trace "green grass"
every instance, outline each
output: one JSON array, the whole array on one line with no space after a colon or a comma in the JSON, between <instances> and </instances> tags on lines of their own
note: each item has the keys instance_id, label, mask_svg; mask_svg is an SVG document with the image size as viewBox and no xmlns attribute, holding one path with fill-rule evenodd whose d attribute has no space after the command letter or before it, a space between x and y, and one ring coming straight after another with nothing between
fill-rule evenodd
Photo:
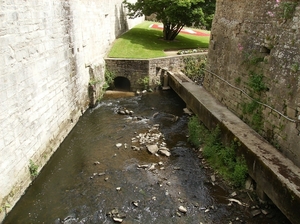
<instances>
[{"instance_id":1,"label":"green grass","mask_svg":"<svg viewBox=\"0 0 300 224\"><path fill-rule=\"evenodd\" d=\"M179 34L174 41L166 41L162 39L162 30L153 29L148 27L154 22L146 21L136 26L121 36L114 42L112 47L107 57L118 58L141 58L145 59L150 58L162 57L166 56L163 50L174 50L187 49L204 48L208 48L209 37L201 37L193 35L183 34Z\"/></svg>"}]
</instances>

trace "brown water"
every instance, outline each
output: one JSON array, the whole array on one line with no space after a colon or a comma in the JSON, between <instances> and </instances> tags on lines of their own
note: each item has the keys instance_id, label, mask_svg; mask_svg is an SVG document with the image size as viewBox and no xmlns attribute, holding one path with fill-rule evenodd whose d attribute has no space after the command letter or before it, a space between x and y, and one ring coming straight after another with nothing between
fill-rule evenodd
<instances>
[{"instance_id":1,"label":"brown water","mask_svg":"<svg viewBox=\"0 0 300 224\"><path fill-rule=\"evenodd\" d=\"M124 214L122 223L141 223L145 224L156 223L192 223L289 223L276 208L269 209L270 216L261 215L253 218L250 212L250 208L236 204L228 207L228 199L232 192L211 183L209 173L203 166L197 154L187 142L187 128L188 116L183 114L184 102L172 91L162 92L158 91L140 96L112 99L104 99L96 108L85 113L34 182L14 208L9 214L4 223L93 223L115 223L108 214L115 209L119 215ZM133 138L142 133L146 133L155 124L159 124L159 130L164 136L166 145L171 151L171 157L151 155L145 148L135 152L131 147ZM119 107L125 107L135 113L131 116L117 114ZM139 165L150 165L156 163L154 170L138 168ZM180 205L187 209L186 214L177 211ZM115 143L122 143L122 147L117 148ZM123 147L126 142L127 148Z\"/></svg>"}]
</instances>

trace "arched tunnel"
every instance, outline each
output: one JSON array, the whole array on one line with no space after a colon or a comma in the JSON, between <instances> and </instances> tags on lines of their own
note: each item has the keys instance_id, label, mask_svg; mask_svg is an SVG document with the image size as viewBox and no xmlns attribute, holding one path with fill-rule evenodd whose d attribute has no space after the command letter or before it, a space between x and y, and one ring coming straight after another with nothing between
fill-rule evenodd
<instances>
[{"instance_id":1,"label":"arched tunnel","mask_svg":"<svg viewBox=\"0 0 300 224\"><path fill-rule=\"evenodd\" d=\"M117 76L119 77L114 78L114 89L118 90L129 91L131 90L131 84L129 80L130 79L128 79L125 77Z\"/></svg>"}]
</instances>

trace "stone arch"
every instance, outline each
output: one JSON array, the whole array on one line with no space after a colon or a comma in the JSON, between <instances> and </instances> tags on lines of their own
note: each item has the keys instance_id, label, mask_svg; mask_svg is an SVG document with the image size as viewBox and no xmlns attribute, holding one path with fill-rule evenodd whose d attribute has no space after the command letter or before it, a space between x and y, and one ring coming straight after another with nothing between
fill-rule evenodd
<instances>
[{"instance_id":1,"label":"stone arch","mask_svg":"<svg viewBox=\"0 0 300 224\"><path fill-rule=\"evenodd\" d=\"M118 90L123 90L130 91L131 89L131 84L129 79L125 77L119 76L115 78L114 79L114 88Z\"/></svg>"}]
</instances>

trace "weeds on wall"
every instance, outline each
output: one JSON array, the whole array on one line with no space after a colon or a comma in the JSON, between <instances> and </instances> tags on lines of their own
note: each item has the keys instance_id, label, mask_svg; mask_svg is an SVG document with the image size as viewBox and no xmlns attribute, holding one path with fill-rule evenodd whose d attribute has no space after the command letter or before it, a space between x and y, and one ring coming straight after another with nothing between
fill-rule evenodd
<instances>
[{"instance_id":1,"label":"weeds on wall","mask_svg":"<svg viewBox=\"0 0 300 224\"><path fill-rule=\"evenodd\" d=\"M249 78L248 83L249 87L253 90L253 92L259 95L262 95L260 94L268 89L264 81L264 75L260 73L257 73L251 70L249 72Z\"/></svg>"},{"instance_id":2,"label":"weeds on wall","mask_svg":"<svg viewBox=\"0 0 300 224\"><path fill-rule=\"evenodd\" d=\"M99 80L91 79L89 82L90 85L95 85L101 83L101 81Z\"/></svg>"},{"instance_id":3,"label":"weeds on wall","mask_svg":"<svg viewBox=\"0 0 300 224\"><path fill-rule=\"evenodd\" d=\"M144 89L147 90L149 89L149 84L150 80L149 76L145 76L147 77L141 78L138 80L138 84L143 85Z\"/></svg>"},{"instance_id":4,"label":"weeds on wall","mask_svg":"<svg viewBox=\"0 0 300 224\"><path fill-rule=\"evenodd\" d=\"M203 58L203 56L201 57L185 57L183 60L185 66L184 67L183 73L192 80L197 83L201 85L202 85L204 77L204 69L206 65L206 58Z\"/></svg>"},{"instance_id":5,"label":"weeds on wall","mask_svg":"<svg viewBox=\"0 0 300 224\"><path fill-rule=\"evenodd\" d=\"M7 209L8 209L12 206L10 204L6 203L2 204L2 206L0 208L0 213L5 212L6 215L7 213Z\"/></svg>"},{"instance_id":6,"label":"weeds on wall","mask_svg":"<svg viewBox=\"0 0 300 224\"><path fill-rule=\"evenodd\" d=\"M297 73L299 70L300 66L298 62L294 63L291 65L291 70L293 73Z\"/></svg>"},{"instance_id":7,"label":"weeds on wall","mask_svg":"<svg viewBox=\"0 0 300 224\"><path fill-rule=\"evenodd\" d=\"M260 62L264 62L264 57L261 57L263 56L257 54L257 52L252 50L253 51L247 52L243 52L243 64L246 64L249 69L250 67L255 65L255 66L259 64Z\"/></svg>"},{"instance_id":8,"label":"weeds on wall","mask_svg":"<svg viewBox=\"0 0 300 224\"><path fill-rule=\"evenodd\" d=\"M89 82L89 88L88 88L90 103L90 107L94 107L96 104L96 102L101 100L104 94L107 89L112 87L113 83L114 83L115 73L106 68L105 71L104 76L104 80L103 82L103 78L99 79L91 79Z\"/></svg>"},{"instance_id":9,"label":"weeds on wall","mask_svg":"<svg viewBox=\"0 0 300 224\"><path fill-rule=\"evenodd\" d=\"M197 147L203 146L203 150L202 150L204 158L207 160L211 167L220 173L224 179L230 182L233 186L237 187L241 187L244 185L248 172L245 160L243 157L238 157L236 153L236 149L240 144L238 140L234 140L229 146L224 146L221 142L221 132L218 126L211 132L206 129L203 124L200 124L199 119L195 116L190 118L188 125L189 135L188 141Z\"/></svg>"},{"instance_id":10,"label":"weeds on wall","mask_svg":"<svg viewBox=\"0 0 300 224\"><path fill-rule=\"evenodd\" d=\"M274 6L273 4L273 9L275 10L269 11L268 10L267 15L271 17L273 17L276 15L280 18L284 20L285 21L292 18L294 15L297 5L300 2L296 2L286 1L276 0Z\"/></svg>"},{"instance_id":11,"label":"weeds on wall","mask_svg":"<svg viewBox=\"0 0 300 224\"><path fill-rule=\"evenodd\" d=\"M247 123L251 125L251 127L259 133L261 132L263 124L263 107L255 101L261 102L262 94L268 90L267 86L264 79L265 79L263 74L262 63L266 63L263 57L254 51L249 53L245 53L245 58L243 62L246 66L248 70L248 80L246 84L249 88L250 93L248 94L255 99L249 102L242 103L243 120Z\"/></svg>"},{"instance_id":12,"label":"weeds on wall","mask_svg":"<svg viewBox=\"0 0 300 224\"><path fill-rule=\"evenodd\" d=\"M36 164L31 160L29 162L29 171L32 178L35 178L38 174L38 165Z\"/></svg>"},{"instance_id":13,"label":"weeds on wall","mask_svg":"<svg viewBox=\"0 0 300 224\"><path fill-rule=\"evenodd\" d=\"M261 129L263 125L263 115L262 110L263 110L262 106L255 101L251 101L250 103L246 103L242 104L242 106L243 114L247 114L250 115L251 120L249 121L245 120L248 122L246 123L250 123L251 127L259 133L261 132Z\"/></svg>"},{"instance_id":14,"label":"weeds on wall","mask_svg":"<svg viewBox=\"0 0 300 224\"><path fill-rule=\"evenodd\" d=\"M103 86L104 91L113 85L115 77L116 77L115 73L106 68L105 71L105 82Z\"/></svg>"},{"instance_id":15,"label":"weeds on wall","mask_svg":"<svg viewBox=\"0 0 300 224\"><path fill-rule=\"evenodd\" d=\"M242 80L241 81L241 77L236 77L238 78L234 78L236 79L234 80L236 85L240 85Z\"/></svg>"},{"instance_id":16,"label":"weeds on wall","mask_svg":"<svg viewBox=\"0 0 300 224\"><path fill-rule=\"evenodd\" d=\"M296 7L298 3L294 2L280 2L279 9L279 14L281 18L285 20L290 19L293 17Z\"/></svg>"}]
</instances>

